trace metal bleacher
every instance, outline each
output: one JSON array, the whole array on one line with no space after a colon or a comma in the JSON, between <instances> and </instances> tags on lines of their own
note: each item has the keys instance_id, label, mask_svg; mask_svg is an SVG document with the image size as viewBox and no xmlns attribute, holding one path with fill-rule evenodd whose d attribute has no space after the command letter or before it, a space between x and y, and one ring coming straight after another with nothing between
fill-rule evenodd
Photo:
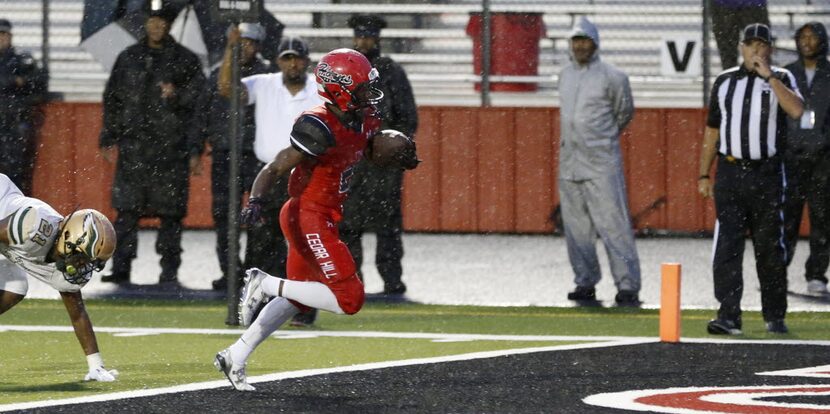
<instances>
[{"instance_id":1,"label":"metal bleacher","mask_svg":"<svg viewBox=\"0 0 830 414\"><path fill-rule=\"evenodd\" d=\"M523 0L491 0L492 12L541 12L548 36L540 41L539 76L516 79L538 83L537 92L498 92L491 95L492 105L525 106L554 106L559 104L555 86L557 74L569 61L566 35L575 16L588 15L600 28L602 58L620 67L630 76L636 105L655 107L698 107L702 105L702 77L692 78L665 77L660 75L659 48L663 36L700 36L702 25L701 0L567 0L545 1ZM265 0L266 8L287 26L284 34L302 36L310 42L314 62L328 49L350 45L352 33L345 23L351 13L380 13L386 15L391 25L383 31L383 51L404 66L408 73L419 104L476 106L480 104L480 96L472 86L478 78L473 72L473 40L464 32L471 12L481 11L481 0L432 0L428 1L378 0L374 2L340 0L335 3L325 0L308 0L301 3L290 0ZM99 101L108 74L80 45L80 24L83 14L83 0L50 0L49 26L50 90L63 96L67 101ZM791 36L794 27L810 20L827 21L830 8L830 0L772 0L769 7L771 20L778 47L784 50L795 48ZM40 58L43 14L41 0L2 0L0 15L13 21L14 44ZM715 74L721 70L714 39L710 41L711 72ZM779 52L776 56L780 64L791 60L795 55Z\"/></svg>"}]
</instances>

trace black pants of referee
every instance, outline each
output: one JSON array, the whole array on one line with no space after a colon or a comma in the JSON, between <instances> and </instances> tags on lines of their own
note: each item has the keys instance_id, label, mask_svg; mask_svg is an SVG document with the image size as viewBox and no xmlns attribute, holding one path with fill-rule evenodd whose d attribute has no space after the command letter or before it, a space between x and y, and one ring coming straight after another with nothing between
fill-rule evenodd
<instances>
[{"instance_id":1,"label":"black pants of referee","mask_svg":"<svg viewBox=\"0 0 830 414\"><path fill-rule=\"evenodd\" d=\"M754 247L757 272L761 288L762 312L765 321L784 319L787 306L787 278L786 273L787 251L784 238L783 203L784 182L782 161L776 158L760 161L730 161L725 157L719 157L714 192L717 221L713 266L715 297L720 303L718 318L739 321L741 313L740 303L743 291L742 265L747 229L751 235Z\"/></svg>"}]
</instances>

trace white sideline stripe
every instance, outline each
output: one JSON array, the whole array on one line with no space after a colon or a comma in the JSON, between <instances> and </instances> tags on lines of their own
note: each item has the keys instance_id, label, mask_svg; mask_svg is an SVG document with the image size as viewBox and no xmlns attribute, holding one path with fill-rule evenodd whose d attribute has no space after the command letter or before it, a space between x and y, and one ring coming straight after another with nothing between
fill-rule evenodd
<instances>
[{"instance_id":1,"label":"white sideline stripe","mask_svg":"<svg viewBox=\"0 0 830 414\"><path fill-rule=\"evenodd\" d=\"M248 378L249 383L266 382L319 375L369 370L416 365L463 361L542 352L559 351L633 345L654 342L655 338L641 339L626 338L625 340L579 344L563 345L480 352L456 355L426 358L422 358L361 364L350 366L292 371L262 375ZM110 401L114 400L211 389L230 386L227 380L216 380L161 388L120 392L55 400L8 404L0 406L0 412L48 407L63 405ZM206 370L211 365L206 363Z\"/></svg>"},{"instance_id":2,"label":"white sideline stripe","mask_svg":"<svg viewBox=\"0 0 830 414\"><path fill-rule=\"evenodd\" d=\"M479 340L510 341L627 341L634 340L642 342L649 342L656 341L655 337L597 336L528 335L504 335L470 334L428 333L366 331L277 331L271 336L280 339L292 339L322 337L394 338L401 339L420 339L450 341L466 341ZM134 328L112 327L95 327L95 333L127 334L132 335L172 334L227 335L241 335L244 331L240 329L201 329L179 328ZM5 325L0 325L0 332L7 331L36 332L75 332L71 326Z\"/></svg>"},{"instance_id":3,"label":"white sideline stripe","mask_svg":"<svg viewBox=\"0 0 830 414\"><path fill-rule=\"evenodd\" d=\"M278 331L270 336L279 339L298 339L320 337L394 338L401 339L425 339L437 341L470 341L474 340L535 341L625 341L634 340L643 343L659 341L658 337L606 336L529 335L506 335L427 333L393 332L371 331L301 331ZM130 335L183 334L218 335L242 335L243 329L201 329L179 328L133 328L111 327L95 327L95 332ZM685 343L730 344L761 344L830 346L830 340L753 339L727 338L684 338L680 342ZM35 332L74 332L72 326L18 325L0 325L0 332L8 331Z\"/></svg>"}]
</instances>

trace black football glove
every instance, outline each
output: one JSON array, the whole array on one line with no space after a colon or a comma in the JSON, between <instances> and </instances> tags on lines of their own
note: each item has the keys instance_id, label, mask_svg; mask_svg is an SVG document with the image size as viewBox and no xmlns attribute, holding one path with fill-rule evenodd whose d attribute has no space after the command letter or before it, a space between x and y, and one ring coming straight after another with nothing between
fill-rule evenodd
<instances>
[{"instance_id":1,"label":"black football glove","mask_svg":"<svg viewBox=\"0 0 830 414\"><path fill-rule=\"evenodd\" d=\"M262 214L263 204L263 199L256 197L251 197L248 201L247 207L243 208L240 214L240 222L249 226L252 226L257 224L263 222Z\"/></svg>"},{"instance_id":2,"label":"black football glove","mask_svg":"<svg viewBox=\"0 0 830 414\"><path fill-rule=\"evenodd\" d=\"M401 151L396 154L396 163L401 167L407 170L411 170L416 168L421 161L417 156L416 143L412 140L408 138L408 145Z\"/></svg>"}]
</instances>

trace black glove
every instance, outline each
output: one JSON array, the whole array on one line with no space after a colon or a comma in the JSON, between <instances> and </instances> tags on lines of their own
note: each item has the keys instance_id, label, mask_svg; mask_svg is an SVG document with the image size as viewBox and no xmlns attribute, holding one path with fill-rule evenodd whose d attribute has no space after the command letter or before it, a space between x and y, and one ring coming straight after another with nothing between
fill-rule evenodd
<instances>
[{"instance_id":1,"label":"black glove","mask_svg":"<svg viewBox=\"0 0 830 414\"><path fill-rule=\"evenodd\" d=\"M263 202L262 198L254 197L249 198L247 206L243 208L240 214L240 222L249 226L252 226L259 223L263 222L262 216Z\"/></svg>"},{"instance_id":2,"label":"black glove","mask_svg":"<svg viewBox=\"0 0 830 414\"><path fill-rule=\"evenodd\" d=\"M396 155L396 163L401 167L407 170L415 169L421 161L417 156L416 145L413 140L409 139L408 142L409 144L401 151Z\"/></svg>"}]
</instances>

